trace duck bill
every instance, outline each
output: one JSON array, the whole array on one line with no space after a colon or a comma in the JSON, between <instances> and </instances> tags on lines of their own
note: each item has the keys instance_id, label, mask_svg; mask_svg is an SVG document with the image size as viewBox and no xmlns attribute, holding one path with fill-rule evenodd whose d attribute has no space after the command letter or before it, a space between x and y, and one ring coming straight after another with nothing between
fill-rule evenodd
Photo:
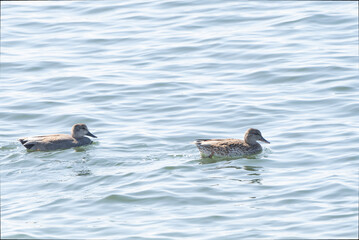
<instances>
[{"instance_id":1,"label":"duck bill","mask_svg":"<svg viewBox=\"0 0 359 240\"><path fill-rule=\"evenodd\" d=\"M95 138L98 138L90 132L89 132L85 135Z\"/></svg>"},{"instance_id":2,"label":"duck bill","mask_svg":"<svg viewBox=\"0 0 359 240\"><path fill-rule=\"evenodd\" d=\"M262 138L258 140L269 144L271 143L265 139L262 137L260 137Z\"/></svg>"}]
</instances>

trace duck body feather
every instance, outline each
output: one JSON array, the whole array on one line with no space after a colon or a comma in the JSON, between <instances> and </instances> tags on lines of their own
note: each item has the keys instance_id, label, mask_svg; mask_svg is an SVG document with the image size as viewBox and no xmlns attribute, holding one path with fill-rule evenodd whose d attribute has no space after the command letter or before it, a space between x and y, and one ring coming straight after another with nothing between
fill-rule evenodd
<instances>
[{"instance_id":1,"label":"duck body feather","mask_svg":"<svg viewBox=\"0 0 359 240\"><path fill-rule=\"evenodd\" d=\"M82 123L79 123L72 126L71 135L65 134L54 134L50 135L36 136L20 138L19 140L23 146L29 150L48 151L52 150L65 149L69 148L82 146L87 145L92 143L92 141L84 135L90 136L96 138L96 136L91 133L88 129L86 125Z\"/></svg>"},{"instance_id":2,"label":"duck body feather","mask_svg":"<svg viewBox=\"0 0 359 240\"><path fill-rule=\"evenodd\" d=\"M89 138L85 137L75 138L70 135L64 134L52 134L54 135L38 136L28 137L19 139L23 146L30 150L48 151L51 150L65 149L69 148L82 146L87 145L92 143L92 142Z\"/></svg>"},{"instance_id":3,"label":"duck body feather","mask_svg":"<svg viewBox=\"0 0 359 240\"><path fill-rule=\"evenodd\" d=\"M199 150L203 158L204 157L239 157L256 154L260 153L262 151L262 147L259 143L249 144L242 140L238 139L196 139L195 144Z\"/></svg>"}]
</instances>

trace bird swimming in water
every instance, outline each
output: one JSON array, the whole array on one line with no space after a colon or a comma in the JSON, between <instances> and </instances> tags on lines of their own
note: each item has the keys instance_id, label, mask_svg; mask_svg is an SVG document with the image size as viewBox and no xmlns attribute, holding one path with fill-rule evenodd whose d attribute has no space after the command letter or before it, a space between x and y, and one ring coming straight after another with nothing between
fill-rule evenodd
<instances>
[{"instance_id":1,"label":"bird swimming in water","mask_svg":"<svg viewBox=\"0 0 359 240\"><path fill-rule=\"evenodd\" d=\"M87 145L93 142L87 137L85 135L98 138L90 132L85 124L81 123L77 124L73 125L71 135L65 134L57 134L41 136L37 136L21 138L19 140L21 144L29 150L36 150L43 151L63 149L82 146Z\"/></svg>"},{"instance_id":2,"label":"bird swimming in water","mask_svg":"<svg viewBox=\"0 0 359 240\"><path fill-rule=\"evenodd\" d=\"M262 151L262 146L256 141L261 141L269 144L270 142L263 138L261 133L258 129L249 128L246 132L244 136L244 140L236 139L197 139L194 143L200 151L202 157L210 157L208 158L217 157L229 157L227 158L235 157L239 157L251 155L259 153Z\"/></svg>"}]
</instances>

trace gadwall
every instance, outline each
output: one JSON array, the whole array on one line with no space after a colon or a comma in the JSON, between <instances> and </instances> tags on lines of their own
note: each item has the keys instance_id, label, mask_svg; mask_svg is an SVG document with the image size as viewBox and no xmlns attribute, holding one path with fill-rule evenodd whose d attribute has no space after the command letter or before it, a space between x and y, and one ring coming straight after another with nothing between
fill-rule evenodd
<instances>
[{"instance_id":1,"label":"gadwall","mask_svg":"<svg viewBox=\"0 0 359 240\"><path fill-rule=\"evenodd\" d=\"M261 141L266 143L270 143L269 141L265 140L262 136L260 131L256 129L250 128L246 132L244 136L244 140L236 139L197 139L194 143L198 148L202 156L203 157L207 157L212 158L213 156L218 157L239 157L246 156L259 153L262 151L262 146L256 141Z\"/></svg>"},{"instance_id":2,"label":"gadwall","mask_svg":"<svg viewBox=\"0 0 359 240\"><path fill-rule=\"evenodd\" d=\"M21 138L19 140L23 146L30 150L37 150L44 151L51 150L64 149L86 145L93 143L88 137L85 137L85 135L97 138L96 136L89 132L88 127L84 124L81 123L73 125L71 135L65 134L57 134L41 136L37 136Z\"/></svg>"}]
</instances>

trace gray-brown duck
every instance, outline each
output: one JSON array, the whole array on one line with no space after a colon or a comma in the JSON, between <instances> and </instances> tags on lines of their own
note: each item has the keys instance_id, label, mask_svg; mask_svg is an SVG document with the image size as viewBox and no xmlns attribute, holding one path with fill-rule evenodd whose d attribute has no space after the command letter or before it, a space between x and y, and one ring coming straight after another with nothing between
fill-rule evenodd
<instances>
[{"instance_id":1,"label":"gray-brown duck","mask_svg":"<svg viewBox=\"0 0 359 240\"><path fill-rule=\"evenodd\" d=\"M82 146L87 145L92 143L92 141L84 135L90 136L96 138L96 136L91 133L88 129L86 125L81 123L77 124L73 125L71 135L65 134L57 134L41 136L37 136L21 138L19 140L23 146L30 150L36 150L43 151L63 149Z\"/></svg>"}]
</instances>

